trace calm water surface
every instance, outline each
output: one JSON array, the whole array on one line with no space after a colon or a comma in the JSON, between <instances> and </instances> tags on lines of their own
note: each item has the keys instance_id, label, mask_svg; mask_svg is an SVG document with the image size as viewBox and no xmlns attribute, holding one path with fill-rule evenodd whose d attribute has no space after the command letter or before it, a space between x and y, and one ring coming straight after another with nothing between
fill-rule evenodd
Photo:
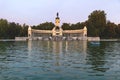
<instances>
[{"instance_id":1,"label":"calm water surface","mask_svg":"<svg viewBox=\"0 0 120 80\"><path fill-rule=\"evenodd\" d=\"M63 41L59 42L55 41L25 41L21 42L0 42L0 80L120 80L120 42L100 42L100 45L93 45L89 43L91 42L81 41Z\"/></svg>"}]
</instances>

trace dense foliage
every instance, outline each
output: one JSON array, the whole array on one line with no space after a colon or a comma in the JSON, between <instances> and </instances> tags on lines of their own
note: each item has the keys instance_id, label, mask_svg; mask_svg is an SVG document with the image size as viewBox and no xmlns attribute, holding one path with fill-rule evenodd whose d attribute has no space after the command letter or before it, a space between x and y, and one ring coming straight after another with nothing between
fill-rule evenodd
<instances>
[{"instance_id":1,"label":"dense foliage","mask_svg":"<svg viewBox=\"0 0 120 80\"><path fill-rule=\"evenodd\" d=\"M88 20L84 22L79 22L75 24L65 23L63 23L61 27L64 29L62 30L70 30L81 29L85 26L87 27L88 31L88 36L94 37L99 36L102 38L119 38L120 36L120 24L118 24L118 25L112 22L108 21L107 21L106 17L106 13L104 11L98 10L93 11L88 17ZM0 39L12 39L16 37L17 36L27 36L28 25L25 24L21 25L17 23L13 22L8 22L8 21L4 19L0 19ZM55 25L53 24L55 23L49 22L44 22L46 23L42 23L36 26L32 26L33 29L48 30L52 30Z\"/></svg>"},{"instance_id":2,"label":"dense foliage","mask_svg":"<svg viewBox=\"0 0 120 80\"><path fill-rule=\"evenodd\" d=\"M50 22L47 22L40 24L36 26L31 27L34 29L47 30L52 30L55 25L53 24L55 23Z\"/></svg>"},{"instance_id":3,"label":"dense foliage","mask_svg":"<svg viewBox=\"0 0 120 80\"><path fill-rule=\"evenodd\" d=\"M63 23L62 25L62 29L65 30L71 30L82 29L85 25L84 21L83 23L77 22L79 23L73 24Z\"/></svg>"},{"instance_id":4,"label":"dense foliage","mask_svg":"<svg viewBox=\"0 0 120 80\"><path fill-rule=\"evenodd\" d=\"M102 36L102 34L105 28L106 24L106 15L104 11L99 11L101 10L97 11L98 10L94 11L88 16L87 26L88 28L88 36Z\"/></svg>"},{"instance_id":5,"label":"dense foliage","mask_svg":"<svg viewBox=\"0 0 120 80\"><path fill-rule=\"evenodd\" d=\"M84 22L80 23L81 22L74 24L63 23L62 28L65 30L76 29L80 29L84 27L85 25L87 27L88 31L88 36L91 37L98 37L99 36L101 38L120 38L120 24L118 24L118 25L112 22L108 21L107 21L106 17L106 13L104 11L98 10L93 11L88 17L88 20Z\"/></svg>"},{"instance_id":6,"label":"dense foliage","mask_svg":"<svg viewBox=\"0 0 120 80\"><path fill-rule=\"evenodd\" d=\"M26 35L27 33L26 32L28 28L28 26L24 24L22 27L20 24L12 22L8 22L8 21L4 19L0 19L0 39L12 39L16 37L17 36L28 36Z\"/></svg>"}]
</instances>

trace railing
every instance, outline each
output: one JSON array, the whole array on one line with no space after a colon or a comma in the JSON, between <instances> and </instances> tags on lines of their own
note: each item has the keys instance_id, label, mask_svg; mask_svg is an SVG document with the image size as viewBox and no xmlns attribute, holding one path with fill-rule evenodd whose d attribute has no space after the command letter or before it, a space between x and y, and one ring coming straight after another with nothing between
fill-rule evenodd
<instances>
[{"instance_id":1,"label":"railing","mask_svg":"<svg viewBox=\"0 0 120 80\"><path fill-rule=\"evenodd\" d=\"M83 33L83 29L79 29L81 30L64 30L63 33Z\"/></svg>"},{"instance_id":2,"label":"railing","mask_svg":"<svg viewBox=\"0 0 120 80\"><path fill-rule=\"evenodd\" d=\"M52 33L52 30L38 30L32 29L32 32L37 33Z\"/></svg>"}]
</instances>

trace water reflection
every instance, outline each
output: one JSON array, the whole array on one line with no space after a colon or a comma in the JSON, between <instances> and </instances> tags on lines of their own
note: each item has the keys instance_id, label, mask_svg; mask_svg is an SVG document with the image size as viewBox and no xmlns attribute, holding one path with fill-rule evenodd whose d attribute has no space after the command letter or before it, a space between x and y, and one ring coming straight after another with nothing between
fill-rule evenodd
<instances>
[{"instance_id":1,"label":"water reflection","mask_svg":"<svg viewBox=\"0 0 120 80\"><path fill-rule=\"evenodd\" d=\"M29 57L32 57L33 58L35 56L36 60L38 56L38 60L40 60L42 55L44 55L44 58L45 56L48 58L45 58L46 60L50 58L52 58L53 59L53 62L55 66L63 66L64 64L63 62L70 61L71 62L71 61L76 64L76 63L84 63L86 57L86 53L87 53L87 41L28 41L28 54L29 54ZM69 63L66 64L65 65L69 65ZM37 55L37 53L38 53L40 56ZM40 53L42 51L42 53ZM35 55L37 55L37 57ZM79 61L77 61L79 59ZM36 51L34 52L34 51ZM38 52L37 52L38 51ZM43 58L43 57L42 58ZM31 58L30 58L31 59ZM74 60L73 59L74 59ZM72 61L73 60L73 61Z\"/></svg>"},{"instance_id":2,"label":"water reflection","mask_svg":"<svg viewBox=\"0 0 120 80\"><path fill-rule=\"evenodd\" d=\"M28 41L24 42L6 42L0 43L0 71L1 69L0 75L0 79L7 80L22 80L49 80L102 80L107 80L111 79L114 80L118 80L120 79L119 74L120 76L120 51L119 46L120 48L120 43L118 42L100 42L100 45L98 46L93 46L86 41Z\"/></svg>"},{"instance_id":3,"label":"water reflection","mask_svg":"<svg viewBox=\"0 0 120 80\"><path fill-rule=\"evenodd\" d=\"M55 53L62 53L64 49L65 53L66 52L70 51L69 52L71 51L69 50L73 51L77 50L81 52L86 53L87 51L87 41L76 41L78 42L74 41L73 42L69 41L45 41L47 42L41 41L28 41L28 49L30 53L33 48L34 50L35 45L37 49L38 48L42 48L40 47L47 49L48 52L52 47L52 52Z\"/></svg>"},{"instance_id":4,"label":"water reflection","mask_svg":"<svg viewBox=\"0 0 120 80\"><path fill-rule=\"evenodd\" d=\"M116 67L118 66L120 67L118 64L120 62L118 57L120 57L120 53L118 53L120 50L119 51L118 46L120 46L120 44L117 42L101 42L99 46L94 46L88 45L88 50L86 59L87 63L85 63L91 65L92 72L91 70L90 73L97 73L93 75L102 76L106 76L110 75L108 76L112 78L110 79L114 80L116 78L114 77L109 76L112 75L112 76L116 74L118 75L120 72L119 68L120 70L120 68ZM115 76L117 77L119 76ZM119 80L118 78L117 80Z\"/></svg>"},{"instance_id":5,"label":"water reflection","mask_svg":"<svg viewBox=\"0 0 120 80\"><path fill-rule=\"evenodd\" d=\"M32 41L30 40L28 40L28 51L31 52L32 48Z\"/></svg>"},{"instance_id":6,"label":"water reflection","mask_svg":"<svg viewBox=\"0 0 120 80\"><path fill-rule=\"evenodd\" d=\"M62 51L62 41L58 41L60 42L56 41L51 42L53 43L53 53L61 53Z\"/></svg>"},{"instance_id":7,"label":"water reflection","mask_svg":"<svg viewBox=\"0 0 120 80\"><path fill-rule=\"evenodd\" d=\"M94 46L88 45L88 51L87 60L87 64L90 64L92 69L96 71L104 72L108 69L106 68L104 68L105 62L106 64L105 57L104 47L100 46L102 45L102 43L98 46Z\"/></svg>"}]
</instances>

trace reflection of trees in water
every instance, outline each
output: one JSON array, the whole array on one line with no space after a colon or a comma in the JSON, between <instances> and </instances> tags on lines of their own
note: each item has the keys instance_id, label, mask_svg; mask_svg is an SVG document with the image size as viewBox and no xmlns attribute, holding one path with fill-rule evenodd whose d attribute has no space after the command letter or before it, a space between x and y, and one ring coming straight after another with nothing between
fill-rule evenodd
<instances>
[{"instance_id":1,"label":"reflection of trees in water","mask_svg":"<svg viewBox=\"0 0 120 80\"><path fill-rule=\"evenodd\" d=\"M110 68L109 69L108 73L111 73L112 70L112 73L116 75L119 74L120 70L120 64L119 66L120 62L120 48L119 50L120 43L118 42L116 42L112 41L114 42L109 42L105 43L106 47L105 46L106 60L108 65L106 65ZM118 72L118 73L117 74L117 72Z\"/></svg>"},{"instance_id":2,"label":"reflection of trees in water","mask_svg":"<svg viewBox=\"0 0 120 80\"><path fill-rule=\"evenodd\" d=\"M0 72L1 70L0 74L2 75L4 72L5 71L9 69L10 67L9 68L8 64L11 59L10 60L11 54L9 54L14 52L10 50L13 50L14 48L15 47L14 42L0 42ZM7 61L9 62L6 62Z\"/></svg>"},{"instance_id":3,"label":"reflection of trees in water","mask_svg":"<svg viewBox=\"0 0 120 80\"><path fill-rule=\"evenodd\" d=\"M1 43L0 41L0 52L2 52L6 50L6 46L5 43Z\"/></svg>"},{"instance_id":4,"label":"reflection of trees in water","mask_svg":"<svg viewBox=\"0 0 120 80\"><path fill-rule=\"evenodd\" d=\"M3 53L4 53L8 50L6 49L12 49L14 45L14 42L0 42L0 54Z\"/></svg>"},{"instance_id":5,"label":"reflection of trees in water","mask_svg":"<svg viewBox=\"0 0 120 80\"><path fill-rule=\"evenodd\" d=\"M96 71L105 72L107 72L105 71L109 69L104 67L106 63L105 50L105 49L108 45L107 46L104 42L100 42L100 43L101 44L96 46L95 44L95 46L91 44L88 44L88 45L87 60L86 58L87 62L87 64L88 64L92 66L91 68Z\"/></svg>"}]
</instances>

